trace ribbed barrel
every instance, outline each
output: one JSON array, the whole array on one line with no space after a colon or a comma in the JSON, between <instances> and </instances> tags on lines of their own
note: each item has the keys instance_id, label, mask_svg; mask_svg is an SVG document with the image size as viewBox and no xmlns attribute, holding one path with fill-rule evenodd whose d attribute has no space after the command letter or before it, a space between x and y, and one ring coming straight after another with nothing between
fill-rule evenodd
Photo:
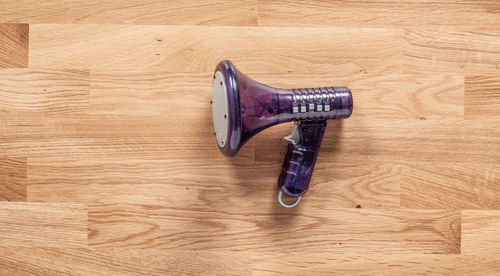
<instances>
[{"instance_id":1,"label":"ribbed barrel","mask_svg":"<svg viewBox=\"0 0 500 276\"><path fill-rule=\"evenodd\" d=\"M315 120L338 119L348 118L352 112L353 103L351 91L346 87L321 87L319 88L309 88L291 89L292 95L292 108L293 120Z\"/></svg>"}]
</instances>

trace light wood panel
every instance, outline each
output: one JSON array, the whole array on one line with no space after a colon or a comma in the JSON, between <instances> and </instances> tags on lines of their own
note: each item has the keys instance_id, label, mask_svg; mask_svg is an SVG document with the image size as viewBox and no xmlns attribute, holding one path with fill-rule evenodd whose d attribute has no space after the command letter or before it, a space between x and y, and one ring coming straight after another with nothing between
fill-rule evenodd
<instances>
[{"instance_id":1,"label":"light wood panel","mask_svg":"<svg viewBox=\"0 0 500 276\"><path fill-rule=\"evenodd\" d=\"M450 28L460 26L482 26L496 28L500 22L500 16L498 12L500 5L496 0L476 1L458 1L448 0L426 1L407 0L394 2L395 1L379 0L366 2L362 1L342 1L304 0L291 2L283 0L273 1L259 0L259 18L258 23L262 26L361 26L370 27L379 26L415 26L446 27Z\"/></svg>"},{"instance_id":2,"label":"light wood panel","mask_svg":"<svg viewBox=\"0 0 500 276\"><path fill-rule=\"evenodd\" d=\"M62 160L58 162L53 162L46 160L33 161L30 165L30 172L29 201L59 202L78 202L90 204L148 204L200 210L212 209L222 211L228 208L243 210L250 208L257 208L262 211L272 208L272 203L275 196L275 187L280 164L272 165L252 162L247 159L226 160L220 159L216 162L179 160L175 161L157 160L125 160L98 161L93 160L77 161ZM261 175L249 175L248 171L260 171ZM228 172L221 175L221 171Z\"/></svg>"},{"instance_id":3,"label":"light wood panel","mask_svg":"<svg viewBox=\"0 0 500 276\"><path fill-rule=\"evenodd\" d=\"M382 252L417 253L460 253L460 213L456 211L445 211L441 210L427 211L395 210L333 209L326 206L313 212L305 204L296 209L286 210L275 205L266 212L260 212L250 208L245 211L232 212L230 208L223 212L213 212L210 205L203 210L194 211L167 205L109 204L107 205L89 205L89 245L97 247L113 247L204 250L209 249L268 251L285 251L291 254L300 253L306 245L312 252L333 253L363 252L368 253ZM366 228L367 222L372 227Z\"/></svg>"},{"instance_id":4,"label":"light wood panel","mask_svg":"<svg viewBox=\"0 0 500 276\"><path fill-rule=\"evenodd\" d=\"M389 72L400 71L400 59L403 31L398 29L320 28L283 28L163 26L107 25L81 25L35 24L30 26L30 66L49 68L74 68L100 70L139 70L143 69L164 70L172 72L212 72L220 59L231 59L245 72L305 72L309 74L322 72L346 74L358 72L362 70L366 72Z\"/></svg>"},{"instance_id":5,"label":"light wood panel","mask_svg":"<svg viewBox=\"0 0 500 276\"><path fill-rule=\"evenodd\" d=\"M0 246L21 246L31 247L42 246L68 248L82 247L87 245L87 210L86 206L82 204L64 203L36 203L0 202Z\"/></svg>"},{"instance_id":6,"label":"light wood panel","mask_svg":"<svg viewBox=\"0 0 500 276\"><path fill-rule=\"evenodd\" d=\"M0 68L11 68L28 67L28 56L29 26L26 24L0 24Z\"/></svg>"},{"instance_id":7,"label":"light wood panel","mask_svg":"<svg viewBox=\"0 0 500 276\"><path fill-rule=\"evenodd\" d=\"M171 250L172 251L154 250L95 249L46 248L0 247L0 272L4 274L27 275L58 275L62 274L83 275L163 275L175 273L186 275L196 275L205 274L209 271L218 271L224 274L239 275L251 275L250 257L243 253L234 253L228 254L206 251L202 252Z\"/></svg>"},{"instance_id":8,"label":"light wood panel","mask_svg":"<svg viewBox=\"0 0 500 276\"><path fill-rule=\"evenodd\" d=\"M311 0L289 1L235 0L181 1L23 0L0 2L0 274L159 275L344 275L399 274L499 275L499 237L500 126L499 116L500 4L492 0L468 1L333 1ZM242 72L262 83L283 88L334 86L348 86L354 94L354 112L347 121L329 121L309 190L295 209L282 209L277 200L277 183L288 142L283 139L294 128L291 122L264 130L245 144L235 158L226 158L218 151L213 134L210 99L214 66L222 59L230 59Z\"/></svg>"},{"instance_id":9,"label":"light wood panel","mask_svg":"<svg viewBox=\"0 0 500 276\"><path fill-rule=\"evenodd\" d=\"M27 168L27 158L22 158L0 157L0 201L26 201Z\"/></svg>"},{"instance_id":10,"label":"light wood panel","mask_svg":"<svg viewBox=\"0 0 500 276\"><path fill-rule=\"evenodd\" d=\"M500 209L500 188L497 183L500 183L500 167L496 166L478 165L460 165L414 164L403 167L401 181L401 205L408 208L438 209L443 208L472 209Z\"/></svg>"},{"instance_id":11,"label":"light wood panel","mask_svg":"<svg viewBox=\"0 0 500 276\"><path fill-rule=\"evenodd\" d=\"M417 274L434 275L495 275L500 267L500 255L487 255L439 254L372 254L368 255L364 254L300 254L294 255L283 252L274 252L263 254L254 254L253 261L253 267L254 275L308 275L312 274L325 275L397 275L402 274L413 275Z\"/></svg>"},{"instance_id":12,"label":"light wood panel","mask_svg":"<svg viewBox=\"0 0 500 276\"><path fill-rule=\"evenodd\" d=\"M335 163L349 162L356 163L369 161L374 162L383 162L387 160L394 162L420 162L497 164L500 157L500 134L497 121L460 121L402 120L380 120L356 116L355 108L352 117L347 120L329 122L327 126L321 147L318 162ZM277 139L290 134L293 128L293 123L280 125L264 131L253 138L256 145L255 150L255 158L259 161L267 161L282 162L286 151L287 141Z\"/></svg>"},{"instance_id":13,"label":"light wood panel","mask_svg":"<svg viewBox=\"0 0 500 276\"><path fill-rule=\"evenodd\" d=\"M225 158L220 155L218 148L214 148L213 133L209 126L209 102L206 110L195 113L186 113L180 116L202 115L201 119L184 119L165 116L148 116L144 117L128 116L93 115L69 116L48 116L25 125L20 123L28 121L34 117L30 115L18 114L19 118L11 117L4 124L0 123L0 148L5 155L34 157L59 156L66 158L103 158L110 157L130 159L169 159L177 157L176 159L196 159L200 158L221 160ZM253 148L250 143L239 158L253 156Z\"/></svg>"},{"instance_id":14,"label":"light wood panel","mask_svg":"<svg viewBox=\"0 0 500 276\"><path fill-rule=\"evenodd\" d=\"M276 185L282 162L266 163L243 160L220 160L213 164L201 161L131 160L72 160L32 159L29 168L29 201L94 203L105 204L161 204L199 210L209 209L223 211L228 209L245 211L250 208L256 211L268 211L276 202ZM311 185L315 198L308 203L312 209L321 209L325 206L340 207L381 208L399 206L399 167L392 164L318 164L315 170L317 172ZM231 172L221 175L221 171Z\"/></svg>"},{"instance_id":15,"label":"light wood panel","mask_svg":"<svg viewBox=\"0 0 500 276\"><path fill-rule=\"evenodd\" d=\"M500 77L496 76L467 76L465 79L465 117L468 119L475 119L480 120L489 119L498 120L500 117Z\"/></svg>"},{"instance_id":16,"label":"light wood panel","mask_svg":"<svg viewBox=\"0 0 500 276\"><path fill-rule=\"evenodd\" d=\"M146 115L164 116L166 114L178 114L175 119L179 120L202 116L207 114L196 115L198 110L206 110L210 108L211 92L212 87L209 81L212 77L212 73L172 73L164 71L145 71L131 72L109 71L92 71L91 80L90 113L95 114L113 114Z\"/></svg>"},{"instance_id":17,"label":"light wood panel","mask_svg":"<svg viewBox=\"0 0 500 276\"><path fill-rule=\"evenodd\" d=\"M0 104L0 111L9 112L37 112L51 114L83 113L87 110L89 99L89 72L77 70L63 70L59 71L53 70L19 69L2 69L0 72L0 85L1 89Z\"/></svg>"},{"instance_id":18,"label":"light wood panel","mask_svg":"<svg viewBox=\"0 0 500 276\"><path fill-rule=\"evenodd\" d=\"M456 73L479 74L498 74L500 71L500 32L497 28L489 29L444 30L432 28L433 29L406 29L405 36L403 67L403 72L437 72Z\"/></svg>"},{"instance_id":19,"label":"light wood panel","mask_svg":"<svg viewBox=\"0 0 500 276\"><path fill-rule=\"evenodd\" d=\"M101 0L84 1L80 0L53 0L45 1L21 0L9 3L3 1L0 5L0 22L43 23L94 23L101 24L110 23L133 24L154 24L183 25L187 24L206 25L256 25L257 19L257 0L238 0L234 1L222 0L196 1L179 1L143 0L124 1L114 0L109 1Z\"/></svg>"},{"instance_id":20,"label":"light wood panel","mask_svg":"<svg viewBox=\"0 0 500 276\"><path fill-rule=\"evenodd\" d=\"M463 218L462 231L463 235L462 236L461 251L466 254L500 254L500 211L498 210L493 211L479 210L463 210L462 213Z\"/></svg>"}]
</instances>

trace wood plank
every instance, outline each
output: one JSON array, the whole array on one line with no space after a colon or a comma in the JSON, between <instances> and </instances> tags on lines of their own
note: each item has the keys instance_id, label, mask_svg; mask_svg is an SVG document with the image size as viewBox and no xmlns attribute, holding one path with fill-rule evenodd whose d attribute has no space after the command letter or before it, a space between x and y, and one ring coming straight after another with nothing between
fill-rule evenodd
<instances>
[{"instance_id":1,"label":"wood plank","mask_svg":"<svg viewBox=\"0 0 500 276\"><path fill-rule=\"evenodd\" d=\"M411 165L403 166L401 181L401 206L408 208L425 209L438 209L442 208L459 209L500 209L500 188L497 183L500 183L500 167L496 166L489 166L482 164L473 165L419 164L413 164Z\"/></svg>"},{"instance_id":2,"label":"wood plank","mask_svg":"<svg viewBox=\"0 0 500 276\"><path fill-rule=\"evenodd\" d=\"M270 209L276 202L276 183L281 170L281 162L268 163L256 162L249 160L225 159L210 163L204 161L188 160L57 160L45 158L39 159L30 158L29 175L28 200L47 202L73 202L95 204L131 204L138 203L180 207L203 210L205 204L211 206L213 210L223 211L228 209L244 211L249 208L264 211ZM392 164L332 164L320 163L315 169L315 175L311 184L311 191L304 200L316 209L326 205L337 207L382 208L399 206L399 182L400 174L399 167ZM193 202L203 203L203 205L192 206Z\"/></svg>"},{"instance_id":3,"label":"wood plank","mask_svg":"<svg viewBox=\"0 0 500 276\"><path fill-rule=\"evenodd\" d=\"M240 0L234 1L220 0L198 1L178 1L144 0L122 1L114 0L110 1L100 0L92 0L88 1L78 0L65 1L61 0L40 1L20 0L9 4L5 3L0 4L0 14L1 22L46 23L83 23L104 24L108 23L119 24L131 24L202 25L256 25L257 19L257 2L252 0Z\"/></svg>"},{"instance_id":4,"label":"wood plank","mask_svg":"<svg viewBox=\"0 0 500 276\"><path fill-rule=\"evenodd\" d=\"M486 29L455 31L436 29L407 29L405 32L406 43L404 45L403 72L443 72L459 74L465 73L470 74L498 74L500 71L500 33L497 28L490 30Z\"/></svg>"},{"instance_id":5,"label":"wood plank","mask_svg":"<svg viewBox=\"0 0 500 276\"><path fill-rule=\"evenodd\" d=\"M27 176L27 158L22 158L0 157L0 201L26 201L26 197L27 191L26 192Z\"/></svg>"},{"instance_id":6,"label":"wood plank","mask_svg":"<svg viewBox=\"0 0 500 276\"><path fill-rule=\"evenodd\" d=\"M368 27L397 26L426 26L433 27L478 26L497 27L500 23L500 18L498 11L500 4L495 0L477 1L462 1L458 2L453 0L421 1L412 0L393 2L384 0L368 1L338 1L304 0L291 2L283 0L273 1L259 0L258 11L258 22L260 26L364 26Z\"/></svg>"},{"instance_id":7,"label":"wood plank","mask_svg":"<svg viewBox=\"0 0 500 276\"><path fill-rule=\"evenodd\" d=\"M115 71L94 71L91 75L90 110L91 114L115 114L169 116L173 116L176 114L192 113L202 111L210 111L210 107L212 83L212 73L173 73L162 71L125 72Z\"/></svg>"},{"instance_id":8,"label":"wood plank","mask_svg":"<svg viewBox=\"0 0 500 276\"><path fill-rule=\"evenodd\" d=\"M253 261L253 275L374 275L418 275L422 274L429 275L496 275L500 267L500 256L496 255L483 255L479 256L473 255L451 254L372 254L368 255L362 254L317 254L309 253L297 255L287 254L284 252L272 252L267 253L260 253L254 254Z\"/></svg>"},{"instance_id":9,"label":"wood plank","mask_svg":"<svg viewBox=\"0 0 500 276\"><path fill-rule=\"evenodd\" d=\"M28 121L34 116L19 114L14 117L8 116L3 124L0 120L0 150L5 155L15 157L37 157L58 156L63 159L88 158L148 159L214 159L223 160L224 158L220 153L213 136L213 130L211 126L211 110L208 102L204 111L179 114L175 118L167 116L151 116L67 115L48 116L36 121ZM237 158L254 158L253 145L249 143Z\"/></svg>"},{"instance_id":10,"label":"wood plank","mask_svg":"<svg viewBox=\"0 0 500 276\"><path fill-rule=\"evenodd\" d=\"M500 119L500 77L496 76L466 76L465 81L465 98L464 102L465 108L465 119L478 119L482 120L487 119Z\"/></svg>"},{"instance_id":11,"label":"wood plank","mask_svg":"<svg viewBox=\"0 0 500 276\"><path fill-rule=\"evenodd\" d=\"M27 247L39 246L60 247L81 247L87 245L87 210L86 206L81 204L59 203L26 203L0 202L0 246L17 246L21 245Z\"/></svg>"},{"instance_id":12,"label":"wood plank","mask_svg":"<svg viewBox=\"0 0 500 276\"><path fill-rule=\"evenodd\" d=\"M41 160L30 162L30 181L28 196L30 201L57 202L78 202L90 204L134 204L139 203L148 205L173 206L203 210L207 205L222 212L225 208L246 209L250 206L262 208L272 208L272 201L269 197L275 198L275 191L280 165L261 164L243 159L232 159L222 158L215 162L209 162L198 160L88 160L83 162L74 160L58 161ZM262 172L258 175L250 174L246 172ZM47 171L49 167L53 168L52 172ZM74 176L68 178L68 174Z\"/></svg>"},{"instance_id":13,"label":"wood plank","mask_svg":"<svg viewBox=\"0 0 500 276\"><path fill-rule=\"evenodd\" d=\"M0 49L2 49L0 52L0 68L22 68L28 66L28 55L29 33L29 26L26 24L0 24ZM1 7L0 10L4 10Z\"/></svg>"},{"instance_id":14,"label":"wood plank","mask_svg":"<svg viewBox=\"0 0 500 276\"><path fill-rule=\"evenodd\" d=\"M321 28L295 28L221 27L187 26L145 26L123 25L79 25L35 24L30 26L30 66L46 68L64 68L102 70L163 70L173 72L212 72L219 61L223 59L232 59L243 72L296 72L342 74L346 75L361 70L368 72L400 72L403 37L402 30L397 29Z\"/></svg>"},{"instance_id":15,"label":"wood plank","mask_svg":"<svg viewBox=\"0 0 500 276\"><path fill-rule=\"evenodd\" d=\"M429 210L398 210L340 209L325 207L312 209L302 204L298 208L285 210L277 205L265 212L260 212L250 208L235 212L231 209L215 213L210 205L205 205L204 210L177 208L176 206L127 204L89 205L89 245L95 247L112 247L205 250L211 249L265 252L271 251L286 252L290 254L302 252L305 246L311 252L326 253L373 253L377 252L422 253L460 253L460 211Z\"/></svg>"},{"instance_id":16,"label":"wood plank","mask_svg":"<svg viewBox=\"0 0 500 276\"><path fill-rule=\"evenodd\" d=\"M250 261L246 253L236 252L229 254L205 251L187 251L171 250L167 251L153 250L96 249L79 248L75 249L67 248L34 248L12 247L0 247L0 273L7 275L60 275L65 274L88 275L170 275L174 274L191 275L204 275L213 272L234 275L250 275Z\"/></svg>"},{"instance_id":17,"label":"wood plank","mask_svg":"<svg viewBox=\"0 0 500 276\"><path fill-rule=\"evenodd\" d=\"M464 82L463 76L451 76L420 74L411 75L391 74L370 74L358 73L348 76L338 76L331 74L306 74L288 73L282 74L276 73L262 74L258 73L249 75L261 82L272 86L285 88L306 87L337 86L349 86L353 93L355 103L355 115L360 116L393 119L463 119L464 108L463 104ZM173 73L158 71L128 72L109 71L91 73L90 111L95 114L126 114L149 115L179 114L205 108L210 100L212 87L209 73ZM402 83L395 87L393 83ZM186 108L186 102L189 102L189 108Z\"/></svg>"},{"instance_id":18,"label":"wood plank","mask_svg":"<svg viewBox=\"0 0 500 276\"><path fill-rule=\"evenodd\" d=\"M356 116L356 108L352 116L346 120L328 122L317 163L338 163L350 163L385 162L389 160L395 163L421 162L432 163L462 163L497 164L500 157L500 126L498 122L492 121L467 121L397 120L381 120ZM293 128L293 123L276 126L265 130L254 138L256 161L282 162L287 149L287 141L279 139L290 134Z\"/></svg>"},{"instance_id":19,"label":"wood plank","mask_svg":"<svg viewBox=\"0 0 500 276\"><path fill-rule=\"evenodd\" d=\"M463 210L462 237L461 251L465 254L500 254L500 210Z\"/></svg>"},{"instance_id":20,"label":"wood plank","mask_svg":"<svg viewBox=\"0 0 500 276\"><path fill-rule=\"evenodd\" d=\"M50 114L67 113L81 113L86 111L89 99L89 72L76 70L63 70L59 71L53 70L21 69L2 69L0 72L0 85L1 89L0 100L0 112L41 112Z\"/></svg>"}]
</instances>

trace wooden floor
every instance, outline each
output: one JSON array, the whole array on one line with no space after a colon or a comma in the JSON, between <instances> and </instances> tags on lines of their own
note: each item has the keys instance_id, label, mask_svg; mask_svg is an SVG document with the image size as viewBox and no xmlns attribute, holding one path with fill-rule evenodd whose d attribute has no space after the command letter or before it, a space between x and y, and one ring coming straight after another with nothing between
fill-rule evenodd
<instances>
[{"instance_id":1,"label":"wooden floor","mask_svg":"<svg viewBox=\"0 0 500 276\"><path fill-rule=\"evenodd\" d=\"M500 2L496 0L466 1L440 0L429 1L411 0L400 1L244 0L169 1L157 0L21 0L0 2L0 275L68 274L89 275L234 275L399 274L500 275ZM329 122L310 188L297 208L287 210L278 205L276 185L287 144L281 138L291 132L291 123L265 130L244 146L236 158L223 158L213 137L210 102L213 68L222 59L230 59L241 71L266 84L288 88L315 86L349 85L354 95L354 112L349 120Z\"/></svg>"}]
</instances>

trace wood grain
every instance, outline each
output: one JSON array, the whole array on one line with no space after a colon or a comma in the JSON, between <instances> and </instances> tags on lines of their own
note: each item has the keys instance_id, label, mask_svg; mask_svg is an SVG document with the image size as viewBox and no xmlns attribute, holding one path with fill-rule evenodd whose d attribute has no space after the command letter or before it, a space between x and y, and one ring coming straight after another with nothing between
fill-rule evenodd
<instances>
[{"instance_id":1,"label":"wood grain","mask_svg":"<svg viewBox=\"0 0 500 276\"><path fill-rule=\"evenodd\" d=\"M268 211L275 203L275 187L282 163L255 162L246 160L221 160L214 164L207 164L203 161L129 160L74 160L32 159L29 166L29 201L56 202L74 202L92 204L160 204L192 209L203 210L209 206L213 210L223 211L229 208L244 211L250 208L257 211ZM315 193L315 200L308 202L312 208L321 209L325 206L340 207L379 208L399 207L399 167L389 164L341 164L318 164L315 170L319 172L311 184L311 189L322 192ZM221 174L220 171L231 171L227 174ZM195 207L192 202L199 202Z\"/></svg>"},{"instance_id":2,"label":"wood grain","mask_svg":"<svg viewBox=\"0 0 500 276\"><path fill-rule=\"evenodd\" d=\"M480 120L489 119L498 120L500 117L500 77L496 76L467 76L465 79L465 98L464 102L465 108L465 115L466 119L476 119Z\"/></svg>"},{"instance_id":3,"label":"wood grain","mask_svg":"<svg viewBox=\"0 0 500 276\"><path fill-rule=\"evenodd\" d=\"M233 275L251 275L250 258L244 253L234 253L228 254L204 251L185 251L173 250L169 251L151 250L98 249L74 248L36 248L14 247L0 247L0 273L4 274L27 275L61 275L66 274L79 275L166 275L174 272L185 275L195 275L206 274L210 271L221 272Z\"/></svg>"},{"instance_id":4,"label":"wood grain","mask_svg":"<svg viewBox=\"0 0 500 276\"><path fill-rule=\"evenodd\" d=\"M238 0L234 1L220 0L198 1L169 1L151 0L143 1L139 0L127 1L111 0L113 1L95 0L88 1L78 0L67 1L61 0L39 1L27 0L22 0L9 3L3 1L0 5L0 14L1 22L46 23L59 23L128 24L147 24L190 25L257 25L257 2L252 0Z\"/></svg>"},{"instance_id":5,"label":"wood grain","mask_svg":"<svg viewBox=\"0 0 500 276\"><path fill-rule=\"evenodd\" d=\"M363 1L300 0L296 1L228 0L188 1L21 0L0 2L0 275L374 275L500 275L499 223L500 143L499 119L500 2L492 0L466 1L441 0ZM334 86L349 86L354 96L353 116L344 121L329 121L310 186L297 208L287 209L279 206L276 186L288 144L283 137L291 133L293 122L266 129L247 142L233 159L224 157L214 143L211 113L212 78L215 65L223 59L230 59L241 72L267 85L286 88Z\"/></svg>"},{"instance_id":6,"label":"wood grain","mask_svg":"<svg viewBox=\"0 0 500 276\"><path fill-rule=\"evenodd\" d=\"M389 72L400 71L400 60L403 32L397 29L321 28L309 28L305 31L301 28L211 27L189 26L86 25L35 24L30 26L30 66L61 69L71 68L101 70L164 70L172 72L212 72L218 62L222 59L231 59L245 72L305 72L309 74L323 72L349 74L362 70L366 72Z\"/></svg>"},{"instance_id":7,"label":"wood grain","mask_svg":"<svg viewBox=\"0 0 500 276\"><path fill-rule=\"evenodd\" d=\"M51 114L83 113L87 109L89 100L89 72L76 70L63 70L59 71L51 70L21 69L2 69L0 72L0 112L37 112Z\"/></svg>"},{"instance_id":8,"label":"wood grain","mask_svg":"<svg viewBox=\"0 0 500 276\"><path fill-rule=\"evenodd\" d=\"M435 27L476 26L497 27L500 22L500 16L498 12L500 5L497 1L492 0L480 1L465 1L441 0L424 2L412 0L394 2L382 0L370 1L329 1L315 0L287 1L283 0L273 1L259 0L258 10L259 14L258 24L262 26L358 26L362 27L389 26L428 26Z\"/></svg>"},{"instance_id":9,"label":"wood grain","mask_svg":"<svg viewBox=\"0 0 500 276\"><path fill-rule=\"evenodd\" d=\"M26 24L0 24L0 68L23 68L28 66L28 55L29 33L29 26Z\"/></svg>"},{"instance_id":10,"label":"wood grain","mask_svg":"<svg viewBox=\"0 0 500 276\"><path fill-rule=\"evenodd\" d=\"M461 247L461 251L466 254L500 254L500 211L496 210L495 211L477 210L462 210L463 217L462 232L463 234Z\"/></svg>"},{"instance_id":11,"label":"wood grain","mask_svg":"<svg viewBox=\"0 0 500 276\"><path fill-rule=\"evenodd\" d=\"M191 112L190 110L206 110L210 108L209 104L211 99L211 85L206 81L212 79L212 73L172 73L164 71L145 71L131 72L109 71L94 71L91 76L90 107L90 113L95 114L111 114L150 115L161 116L167 114L177 114L181 115ZM191 118L198 115L192 114L187 114ZM178 115L178 119L183 119Z\"/></svg>"},{"instance_id":12,"label":"wood grain","mask_svg":"<svg viewBox=\"0 0 500 276\"><path fill-rule=\"evenodd\" d=\"M324 207L312 213L306 205L299 209L291 210L278 209L274 211L260 212L250 209L245 211L233 212L229 209L223 212L213 212L209 205L203 210L194 211L165 205L109 204L107 205L89 205L89 245L94 247L113 247L204 250L210 249L266 251L273 250L295 253L301 252L305 246L313 252L334 253L364 252L369 253L381 252L418 253L460 253L460 212L436 210L430 211L342 209ZM366 223L371 224L370 228L366 228Z\"/></svg>"},{"instance_id":13,"label":"wood grain","mask_svg":"<svg viewBox=\"0 0 500 276\"><path fill-rule=\"evenodd\" d=\"M211 162L192 160L124 160L100 160L65 160L55 161L41 160L30 162L29 191L29 201L59 202L77 202L91 204L148 204L183 207L184 208L202 210L210 206L214 210L223 211L230 207L237 209L245 210L249 207L267 209L272 207L269 197L275 198L275 186L280 164L272 165L252 162L247 159L233 160L221 159L217 162ZM248 175L248 171L261 171L262 175ZM231 172L222 175L221 171Z\"/></svg>"},{"instance_id":14,"label":"wood grain","mask_svg":"<svg viewBox=\"0 0 500 276\"><path fill-rule=\"evenodd\" d=\"M22 158L0 157L0 201L26 201L26 197L27 171L27 158Z\"/></svg>"},{"instance_id":15,"label":"wood grain","mask_svg":"<svg viewBox=\"0 0 500 276\"><path fill-rule=\"evenodd\" d=\"M87 245L87 209L83 204L61 203L36 203L0 202L0 246L24 246L31 247L42 246L68 248L82 247Z\"/></svg>"},{"instance_id":16,"label":"wood grain","mask_svg":"<svg viewBox=\"0 0 500 276\"><path fill-rule=\"evenodd\" d=\"M398 275L402 273L410 275L420 274L431 275L495 275L500 267L500 256L496 255L483 255L479 256L475 255L453 254L373 254L368 255L364 254L308 254L292 255L285 252L273 252L264 254L258 253L254 254L253 259L254 266L253 267L254 275L308 275L312 274L325 275Z\"/></svg>"},{"instance_id":17,"label":"wood grain","mask_svg":"<svg viewBox=\"0 0 500 276\"><path fill-rule=\"evenodd\" d=\"M405 36L403 67L403 72L438 72L455 73L478 74L498 74L500 71L500 32L496 29L460 30L414 29L406 29Z\"/></svg>"},{"instance_id":18,"label":"wood grain","mask_svg":"<svg viewBox=\"0 0 500 276\"><path fill-rule=\"evenodd\" d=\"M472 209L500 209L500 188L497 183L500 183L500 167L496 166L475 165L467 164L469 165L414 164L403 167L401 179L401 206L408 208L438 209L443 208Z\"/></svg>"},{"instance_id":19,"label":"wood grain","mask_svg":"<svg viewBox=\"0 0 500 276\"><path fill-rule=\"evenodd\" d=\"M66 158L100 158L113 157L121 159L196 159L200 158L224 160L216 146L214 149L213 132L209 125L209 102L204 112L186 114L181 116L201 115L202 120L193 120L187 119L174 120L168 116L152 117L96 115L48 116L42 120L23 124L30 116L23 118L24 114L18 114L19 118L10 117L10 120L0 125L0 148L5 155L16 157L29 157L62 156ZM253 148L250 143L239 158L253 156ZM175 129L182 129L181 133ZM21 123L17 122L18 118Z\"/></svg>"},{"instance_id":20,"label":"wood grain","mask_svg":"<svg viewBox=\"0 0 500 276\"><path fill-rule=\"evenodd\" d=\"M446 121L416 120L380 120L357 116L354 109L352 117L347 120L329 122L326 129L317 163L336 163L383 162L388 160L405 163L411 162L426 163L466 163L497 164L500 157L500 134L497 121L482 122L455 120ZM289 135L293 127L293 124L283 124L264 131L253 138L256 145L255 150L255 160L260 161L267 161L282 162L286 151L287 142L276 138Z\"/></svg>"}]
</instances>

